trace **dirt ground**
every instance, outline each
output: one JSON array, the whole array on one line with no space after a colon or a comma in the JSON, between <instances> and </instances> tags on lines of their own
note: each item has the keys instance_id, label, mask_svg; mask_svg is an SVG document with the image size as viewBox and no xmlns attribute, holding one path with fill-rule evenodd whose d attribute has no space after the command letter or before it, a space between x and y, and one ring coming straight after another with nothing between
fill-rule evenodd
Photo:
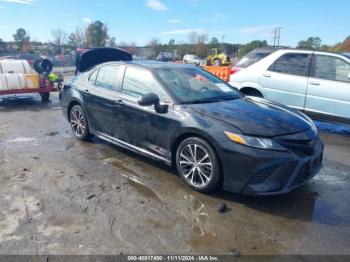
<instances>
[{"instance_id":1,"label":"dirt ground","mask_svg":"<svg viewBox=\"0 0 350 262\"><path fill-rule=\"evenodd\" d=\"M69 125L62 115L57 96L52 96L52 102L46 105L41 104L38 95L0 101L0 254L105 254L230 254L237 251L243 254L350 254L350 137L326 133L320 134L326 146L324 166L321 172L307 185L287 195L261 198L240 196L226 191L210 195L199 194L187 188L173 170L163 165L96 139L91 142L80 142L73 137ZM218 213L217 208L223 201L229 208L225 213Z\"/></svg>"}]
</instances>

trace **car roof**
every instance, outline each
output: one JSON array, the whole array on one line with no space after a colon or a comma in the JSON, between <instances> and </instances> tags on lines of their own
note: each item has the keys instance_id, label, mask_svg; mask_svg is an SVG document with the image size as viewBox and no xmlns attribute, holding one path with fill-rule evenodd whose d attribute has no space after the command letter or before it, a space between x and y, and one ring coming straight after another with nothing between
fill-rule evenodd
<instances>
[{"instance_id":1,"label":"car roof","mask_svg":"<svg viewBox=\"0 0 350 262\"><path fill-rule=\"evenodd\" d=\"M168 62L150 61L119 61L117 62L107 62L99 65L133 65L141 67L152 70L152 69L161 68L198 68L192 65L188 65L173 63Z\"/></svg>"}]
</instances>

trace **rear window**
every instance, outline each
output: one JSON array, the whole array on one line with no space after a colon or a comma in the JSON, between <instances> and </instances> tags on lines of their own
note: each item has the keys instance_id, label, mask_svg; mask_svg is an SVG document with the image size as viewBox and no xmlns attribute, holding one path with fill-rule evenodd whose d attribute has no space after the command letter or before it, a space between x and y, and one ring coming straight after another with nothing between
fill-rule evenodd
<instances>
[{"instance_id":1,"label":"rear window","mask_svg":"<svg viewBox=\"0 0 350 262\"><path fill-rule=\"evenodd\" d=\"M276 50L262 50L260 51L253 51L248 54L241 59L236 65L238 67L246 68L250 66L264 58L275 51Z\"/></svg>"}]
</instances>

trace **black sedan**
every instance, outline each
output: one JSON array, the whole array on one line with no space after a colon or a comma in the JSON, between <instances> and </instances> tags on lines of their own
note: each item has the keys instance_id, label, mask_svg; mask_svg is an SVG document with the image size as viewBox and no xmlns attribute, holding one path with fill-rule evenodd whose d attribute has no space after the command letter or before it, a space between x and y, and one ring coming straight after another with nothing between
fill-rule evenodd
<instances>
[{"instance_id":1,"label":"black sedan","mask_svg":"<svg viewBox=\"0 0 350 262\"><path fill-rule=\"evenodd\" d=\"M221 187L232 192L255 195L265 195L285 193L305 183L318 173L322 165L323 145L319 137L317 129L311 120L303 114L280 104L262 99L244 96L236 89L202 69L189 66L155 62L131 62L102 63L73 78L65 87L61 95L61 102L64 112L77 138L84 140L93 135L117 145L176 167L179 174L189 186L198 191L208 192Z\"/></svg>"}]
</instances>

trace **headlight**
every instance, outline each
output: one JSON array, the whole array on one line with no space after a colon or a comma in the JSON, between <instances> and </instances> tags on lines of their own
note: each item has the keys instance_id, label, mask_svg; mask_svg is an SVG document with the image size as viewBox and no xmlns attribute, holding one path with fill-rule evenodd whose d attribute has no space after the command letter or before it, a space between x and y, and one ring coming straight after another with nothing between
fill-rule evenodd
<instances>
[{"instance_id":1,"label":"headlight","mask_svg":"<svg viewBox=\"0 0 350 262\"><path fill-rule=\"evenodd\" d=\"M239 144L257 148L264 149L275 150L282 151L286 151L286 149L282 147L282 146L272 139L255 137L238 134L233 133L229 132L224 132L229 139L234 142Z\"/></svg>"},{"instance_id":2,"label":"headlight","mask_svg":"<svg viewBox=\"0 0 350 262\"><path fill-rule=\"evenodd\" d=\"M314 121L308 116L305 114L304 113L304 117L310 122L311 129L316 135L317 137L318 133L318 129L317 126L316 126Z\"/></svg>"}]
</instances>

